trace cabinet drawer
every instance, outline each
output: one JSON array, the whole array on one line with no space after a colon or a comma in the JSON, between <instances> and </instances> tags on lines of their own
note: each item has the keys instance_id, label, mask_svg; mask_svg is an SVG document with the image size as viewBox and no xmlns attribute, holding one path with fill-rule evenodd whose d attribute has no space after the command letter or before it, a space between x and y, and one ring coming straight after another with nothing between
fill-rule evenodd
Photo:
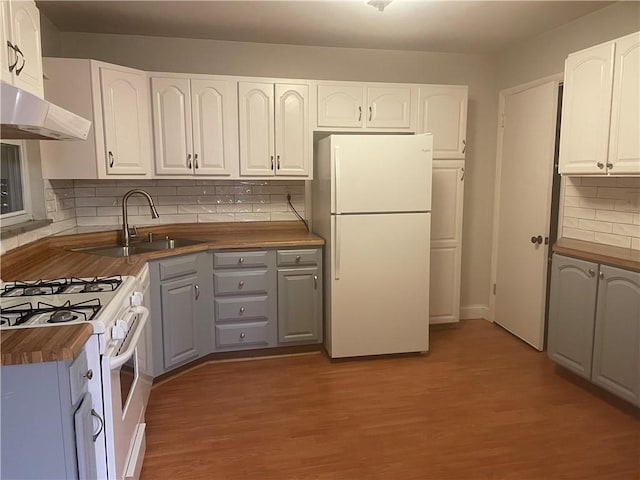
<instances>
[{"instance_id":1,"label":"cabinet drawer","mask_svg":"<svg viewBox=\"0 0 640 480\"><path fill-rule=\"evenodd\" d=\"M277 262L278 266L307 265L316 265L318 262L318 256L317 254L318 250L314 249L307 249L303 250L279 250L277 253Z\"/></svg>"},{"instance_id":2,"label":"cabinet drawer","mask_svg":"<svg viewBox=\"0 0 640 480\"><path fill-rule=\"evenodd\" d=\"M234 294L256 294L267 293L268 285L268 281L267 270L260 270L256 271L249 271L219 272L214 273L214 289L215 295Z\"/></svg>"},{"instance_id":3,"label":"cabinet drawer","mask_svg":"<svg viewBox=\"0 0 640 480\"><path fill-rule=\"evenodd\" d=\"M84 393L87 389L88 378L87 373L89 369L85 351L83 350L69 367L70 380L71 400L72 404L74 405L83 397Z\"/></svg>"},{"instance_id":4,"label":"cabinet drawer","mask_svg":"<svg viewBox=\"0 0 640 480\"><path fill-rule=\"evenodd\" d=\"M222 252L214 253L214 268L222 268L267 267L267 253L269 252L263 251L244 252L240 251L238 252Z\"/></svg>"},{"instance_id":5,"label":"cabinet drawer","mask_svg":"<svg viewBox=\"0 0 640 480\"><path fill-rule=\"evenodd\" d=\"M216 321L232 320L233 319L237 320L245 318L254 318L258 317L269 318L267 296L260 296L258 297L242 297L220 298L215 300L215 315Z\"/></svg>"},{"instance_id":6,"label":"cabinet drawer","mask_svg":"<svg viewBox=\"0 0 640 480\"><path fill-rule=\"evenodd\" d=\"M198 261L199 255L190 255L159 261L160 277L162 281L181 276L189 274L195 274L198 270Z\"/></svg>"},{"instance_id":7,"label":"cabinet drawer","mask_svg":"<svg viewBox=\"0 0 640 480\"><path fill-rule=\"evenodd\" d=\"M216 325L216 343L218 347L234 347L246 345L257 346L267 346L269 334L268 329L268 321L261 321L259 322L238 323L230 324Z\"/></svg>"}]
</instances>

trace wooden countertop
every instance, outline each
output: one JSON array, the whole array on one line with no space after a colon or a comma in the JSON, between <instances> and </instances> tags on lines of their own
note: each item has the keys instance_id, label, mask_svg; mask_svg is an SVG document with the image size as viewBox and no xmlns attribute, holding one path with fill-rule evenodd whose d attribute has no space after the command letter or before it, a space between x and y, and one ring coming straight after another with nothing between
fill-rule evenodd
<instances>
[{"instance_id":1,"label":"wooden countertop","mask_svg":"<svg viewBox=\"0 0 640 480\"><path fill-rule=\"evenodd\" d=\"M4 330L0 335L1 366L60 361L71 361L78 355L93 331L93 327L87 323L70 325L49 327L38 327L8 330Z\"/></svg>"},{"instance_id":2,"label":"wooden countertop","mask_svg":"<svg viewBox=\"0 0 640 480\"><path fill-rule=\"evenodd\" d=\"M595 262L636 271L640 271L640 251L636 250L605 245L579 240L565 238L561 238L553 245L553 252L560 254Z\"/></svg>"},{"instance_id":3,"label":"wooden countertop","mask_svg":"<svg viewBox=\"0 0 640 480\"><path fill-rule=\"evenodd\" d=\"M157 235L204 241L201 244L120 258L68 251L72 248L116 244L120 235L118 230L83 234L47 237L11 251L1 257L0 276L4 281L29 280L74 276L81 277L120 275L135 275L140 272L148 260L215 249L238 249L292 247L315 247L324 245L324 240L316 235L309 233L301 222L253 222L247 223L189 224L163 225L138 229L138 236L145 237L150 231ZM0 332L0 342L2 365L9 365L74 359L92 332L89 324L76 325L5 330Z\"/></svg>"}]
</instances>

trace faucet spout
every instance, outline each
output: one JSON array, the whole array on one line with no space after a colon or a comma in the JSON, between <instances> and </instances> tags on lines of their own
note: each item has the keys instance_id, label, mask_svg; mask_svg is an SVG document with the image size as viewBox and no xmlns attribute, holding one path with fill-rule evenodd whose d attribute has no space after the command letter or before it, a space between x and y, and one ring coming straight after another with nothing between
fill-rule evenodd
<instances>
[{"instance_id":1,"label":"faucet spout","mask_svg":"<svg viewBox=\"0 0 640 480\"><path fill-rule=\"evenodd\" d=\"M128 216L127 209L128 199L132 196L137 194L146 198L149 204L151 215L153 219L160 218L152 198L146 191L139 189L133 189L124 194L122 201L122 216L123 220L122 229L122 245L128 248L130 241L130 235L128 223Z\"/></svg>"}]
</instances>

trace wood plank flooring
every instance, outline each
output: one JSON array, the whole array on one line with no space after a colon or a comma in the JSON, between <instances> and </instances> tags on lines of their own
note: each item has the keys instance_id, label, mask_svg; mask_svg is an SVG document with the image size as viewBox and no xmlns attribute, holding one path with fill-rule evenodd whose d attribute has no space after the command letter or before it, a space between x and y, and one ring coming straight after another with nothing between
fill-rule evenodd
<instances>
[{"instance_id":1,"label":"wood plank flooring","mask_svg":"<svg viewBox=\"0 0 640 480\"><path fill-rule=\"evenodd\" d=\"M573 479L640 480L640 412L563 373L549 359L498 327L483 320L469 320L454 328L433 330L429 355L340 362L332 362L321 354L229 363L205 364L153 389L147 413L147 450L141 480L173 479L260 480L374 480Z\"/></svg>"}]
</instances>

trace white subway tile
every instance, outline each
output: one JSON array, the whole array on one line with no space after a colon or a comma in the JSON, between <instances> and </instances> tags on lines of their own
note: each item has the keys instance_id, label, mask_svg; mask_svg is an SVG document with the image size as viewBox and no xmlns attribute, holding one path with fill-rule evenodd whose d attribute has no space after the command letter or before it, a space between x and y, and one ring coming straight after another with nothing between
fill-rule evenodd
<instances>
[{"instance_id":1,"label":"white subway tile","mask_svg":"<svg viewBox=\"0 0 640 480\"><path fill-rule=\"evenodd\" d=\"M582 177L581 182L581 186L602 187L613 187L617 186L615 179L610 177Z\"/></svg>"},{"instance_id":2,"label":"white subway tile","mask_svg":"<svg viewBox=\"0 0 640 480\"><path fill-rule=\"evenodd\" d=\"M8 237L0 240L0 250L2 254L18 247L18 240L17 236L12 236L14 237Z\"/></svg>"},{"instance_id":3,"label":"white subway tile","mask_svg":"<svg viewBox=\"0 0 640 480\"><path fill-rule=\"evenodd\" d=\"M567 207L579 207L582 199L579 197L569 196L565 196L564 201L564 206Z\"/></svg>"},{"instance_id":4,"label":"white subway tile","mask_svg":"<svg viewBox=\"0 0 640 480\"><path fill-rule=\"evenodd\" d=\"M115 180L75 180L73 185L80 188L93 187L115 187L117 184Z\"/></svg>"},{"instance_id":5,"label":"white subway tile","mask_svg":"<svg viewBox=\"0 0 640 480\"><path fill-rule=\"evenodd\" d=\"M52 189L45 189L45 199L48 200L56 200L56 195L54 190Z\"/></svg>"},{"instance_id":6,"label":"white subway tile","mask_svg":"<svg viewBox=\"0 0 640 480\"><path fill-rule=\"evenodd\" d=\"M76 187L75 189L74 187L74 196L77 197L92 197L96 196L95 192L95 188L80 188Z\"/></svg>"},{"instance_id":7,"label":"white subway tile","mask_svg":"<svg viewBox=\"0 0 640 480\"><path fill-rule=\"evenodd\" d=\"M177 209L179 214L180 213L211 214L217 212L216 205L178 205Z\"/></svg>"},{"instance_id":8,"label":"white subway tile","mask_svg":"<svg viewBox=\"0 0 640 480\"><path fill-rule=\"evenodd\" d=\"M282 195L286 194L286 190L287 186L283 185L276 185L278 186L270 185L265 186L256 186L252 188L252 193L260 195L265 195L278 194Z\"/></svg>"},{"instance_id":9,"label":"white subway tile","mask_svg":"<svg viewBox=\"0 0 640 480\"><path fill-rule=\"evenodd\" d=\"M67 188L61 189L57 188L53 190L54 194L58 199L63 198L74 198L74 189L72 188Z\"/></svg>"},{"instance_id":10,"label":"white subway tile","mask_svg":"<svg viewBox=\"0 0 640 480\"><path fill-rule=\"evenodd\" d=\"M219 213L215 214L198 214L198 222L202 223L213 222L234 222L235 218L233 213Z\"/></svg>"},{"instance_id":11,"label":"white subway tile","mask_svg":"<svg viewBox=\"0 0 640 480\"><path fill-rule=\"evenodd\" d=\"M113 216L109 217L77 217L77 225L80 226L108 225L113 225L115 226L120 225L119 218L120 217Z\"/></svg>"},{"instance_id":12,"label":"white subway tile","mask_svg":"<svg viewBox=\"0 0 640 480\"><path fill-rule=\"evenodd\" d=\"M269 181L267 180L235 180L234 185L242 187L253 186L264 186L269 185Z\"/></svg>"},{"instance_id":13,"label":"white subway tile","mask_svg":"<svg viewBox=\"0 0 640 480\"><path fill-rule=\"evenodd\" d=\"M181 186L183 187L177 187L176 195L215 195L218 187L212 186Z\"/></svg>"},{"instance_id":14,"label":"white subway tile","mask_svg":"<svg viewBox=\"0 0 640 480\"><path fill-rule=\"evenodd\" d=\"M83 198L85 197L76 199L76 207L95 206L117 206L119 203L117 198L113 197L103 197Z\"/></svg>"},{"instance_id":15,"label":"white subway tile","mask_svg":"<svg viewBox=\"0 0 640 480\"><path fill-rule=\"evenodd\" d=\"M596 197L597 191L597 187L581 187L567 186L565 189L565 196L570 196L591 197Z\"/></svg>"},{"instance_id":16,"label":"white subway tile","mask_svg":"<svg viewBox=\"0 0 640 480\"><path fill-rule=\"evenodd\" d=\"M635 250L640 250L640 238L632 238L631 243L631 248Z\"/></svg>"},{"instance_id":17,"label":"white subway tile","mask_svg":"<svg viewBox=\"0 0 640 480\"><path fill-rule=\"evenodd\" d=\"M286 212L288 207L286 203L267 203L263 204L253 204L253 212Z\"/></svg>"},{"instance_id":18,"label":"white subway tile","mask_svg":"<svg viewBox=\"0 0 640 480\"><path fill-rule=\"evenodd\" d=\"M156 208L157 212L161 215L165 215L176 214L178 213L178 206L176 205L160 205L156 206ZM143 213L141 209L139 213ZM146 213L149 210L145 210Z\"/></svg>"},{"instance_id":19,"label":"white subway tile","mask_svg":"<svg viewBox=\"0 0 640 480\"><path fill-rule=\"evenodd\" d=\"M603 210L614 210L615 200L611 199L607 199L586 197L565 197L565 205L567 205L567 199L578 199L580 207L589 208L593 208Z\"/></svg>"},{"instance_id":20,"label":"white subway tile","mask_svg":"<svg viewBox=\"0 0 640 480\"><path fill-rule=\"evenodd\" d=\"M252 212L252 204L233 204L231 205L217 205L216 209L218 213L235 213Z\"/></svg>"},{"instance_id":21,"label":"white subway tile","mask_svg":"<svg viewBox=\"0 0 640 480\"><path fill-rule=\"evenodd\" d=\"M609 222L605 222L592 220L579 219L578 228L595 232L600 232L611 233L612 231L613 224Z\"/></svg>"},{"instance_id":22,"label":"white subway tile","mask_svg":"<svg viewBox=\"0 0 640 480\"><path fill-rule=\"evenodd\" d=\"M49 213L49 218L53 220L55 222L65 220L76 217L75 209L66 209L64 210L59 210L50 214Z\"/></svg>"},{"instance_id":23,"label":"white subway tile","mask_svg":"<svg viewBox=\"0 0 640 480\"><path fill-rule=\"evenodd\" d=\"M617 186L630 188L640 190L640 177L615 177L615 181Z\"/></svg>"},{"instance_id":24,"label":"white subway tile","mask_svg":"<svg viewBox=\"0 0 640 480\"><path fill-rule=\"evenodd\" d=\"M582 240L589 241L594 241L595 232L586 231L572 228L563 228L562 233L563 237Z\"/></svg>"},{"instance_id":25,"label":"white subway tile","mask_svg":"<svg viewBox=\"0 0 640 480\"><path fill-rule=\"evenodd\" d=\"M636 194L630 194L629 198L622 200L615 200L615 210L624 211L636 212L640 212L640 193Z\"/></svg>"},{"instance_id":26,"label":"white subway tile","mask_svg":"<svg viewBox=\"0 0 640 480\"><path fill-rule=\"evenodd\" d=\"M219 186L215 187L215 193L218 195L252 195L252 190L251 185L239 186Z\"/></svg>"},{"instance_id":27,"label":"white subway tile","mask_svg":"<svg viewBox=\"0 0 640 480\"><path fill-rule=\"evenodd\" d=\"M564 180L565 178L565 183L566 187L573 186L578 186L582 185L582 177L578 177L570 176L568 177L563 177Z\"/></svg>"},{"instance_id":28,"label":"white subway tile","mask_svg":"<svg viewBox=\"0 0 640 480\"><path fill-rule=\"evenodd\" d=\"M48 181L52 187L53 188L73 188L74 186L74 180L68 180L52 179Z\"/></svg>"},{"instance_id":29,"label":"white subway tile","mask_svg":"<svg viewBox=\"0 0 640 480\"><path fill-rule=\"evenodd\" d=\"M298 220L294 213L290 212L272 212L271 215L271 221L294 221Z\"/></svg>"},{"instance_id":30,"label":"white subway tile","mask_svg":"<svg viewBox=\"0 0 640 480\"><path fill-rule=\"evenodd\" d=\"M621 247L626 248L631 248L631 236L623 236L605 233L595 232L594 242L598 243Z\"/></svg>"},{"instance_id":31,"label":"white subway tile","mask_svg":"<svg viewBox=\"0 0 640 480\"><path fill-rule=\"evenodd\" d=\"M154 199L155 203L159 205L168 205L189 204L197 204L197 196L191 196L179 195L177 196L160 196L156 199Z\"/></svg>"},{"instance_id":32,"label":"white subway tile","mask_svg":"<svg viewBox=\"0 0 640 480\"><path fill-rule=\"evenodd\" d=\"M576 228L578 227L579 219L571 217L565 217L567 216L563 217L563 226L565 227Z\"/></svg>"},{"instance_id":33,"label":"white subway tile","mask_svg":"<svg viewBox=\"0 0 640 480\"><path fill-rule=\"evenodd\" d=\"M613 228L612 233L620 235L635 237L640 237L640 225L620 224L613 224Z\"/></svg>"},{"instance_id":34,"label":"white subway tile","mask_svg":"<svg viewBox=\"0 0 640 480\"><path fill-rule=\"evenodd\" d=\"M78 217L94 217L98 215L96 207L79 207L75 209L75 215ZM107 208L112 208L110 207L104 207ZM106 216L106 213L105 215L102 216Z\"/></svg>"},{"instance_id":35,"label":"white subway tile","mask_svg":"<svg viewBox=\"0 0 640 480\"><path fill-rule=\"evenodd\" d=\"M293 196L296 195L304 195L305 191L304 186L293 186L289 185L291 186L287 186L286 191Z\"/></svg>"},{"instance_id":36,"label":"white subway tile","mask_svg":"<svg viewBox=\"0 0 640 480\"><path fill-rule=\"evenodd\" d=\"M46 208L46 212L49 213L57 211L57 202L54 200L48 200L45 202Z\"/></svg>"},{"instance_id":37,"label":"white subway tile","mask_svg":"<svg viewBox=\"0 0 640 480\"><path fill-rule=\"evenodd\" d=\"M633 216L632 223L635 224L640 225L640 214L634 214Z\"/></svg>"},{"instance_id":38,"label":"white subway tile","mask_svg":"<svg viewBox=\"0 0 640 480\"><path fill-rule=\"evenodd\" d=\"M173 223L197 223L197 214L176 214L174 215L164 215L160 217L161 221L160 223L168 224Z\"/></svg>"},{"instance_id":39,"label":"white subway tile","mask_svg":"<svg viewBox=\"0 0 640 480\"><path fill-rule=\"evenodd\" d=\"M77 226L76 219L74 216L74 218L52 223L50 227L52 235L54 235L69 229L74 228Z\"/></svg>"},{"instance_id":40,"label":"white subway tile","mask_svg":"<svg viewBox=\"0 0 640 480\"><path fill-rule=\"evenodd\" d=\"M210 205L217 204L231 204L235 203L235 197L232 195L214 195L212 196L209 195L205 196L197 196L197 203L200 204Z\"/></svg>"},{"instance_id":41,"label":"white subway tile","mask_svg":"<svg viewBox=\"0 0 640 480\"><path fill-rule=\"evenodd\" d=\"M633 219L633 214L626 212L611 211L603 210L597 210L595 218L596 220L605 221L616 223L632 223Z\"/></svg>"},{"instance_id":42,"label":"white subway tile","mask_svg":"<svg viewBox=\"0 0 640 480\"><path fill-rule=\"evenodd\" d=\"M61 209L75 208L76 204L75 198L66 198L58 201L58 208Z\"/></svg>"},{"instance_id":43,"label":"white subway tile","mask_svg":"<svg viewBox=\"0 0 640 480\"><path fill-rule=\"evenodd\" d=\"M566 207L564 210L564 214L571 217L587 219L592 219L596 218L596 209L591 209L572 207Z\"/></svg>"},{"instance_id":44,"label":"white subway tile","mask_svg":"<svg viewBox=\"0 0 640 480\"><path fill-rule=\"evenodd\" d=\"M151 187L156 185L156 180L144 179L124 179L116 181L118 186L127 187L128 189L135 188L140 188L145 189L143 188Z\"/></svg>"},{"instance_id":45,"label":"white subway tile","mask_svg":"<svg viewBox=\"0 0 640 480\"><path fill-rule=\"evenodd\" d=\"M238 222L266 221L270 221L271 218L269 213L235 213L235 221Z\"/></svg>"},{"instance_id":46,"label":"white subway tile","mask_svg":"<svg viewBox=\"0 0 640 480\"><path fill-rule=\"evenodd\" d=\"M235 195L235 203L270 203L270 195Z\"/></svg>"},{"instance_id":47,"label":"white subway tile","mask_svg":"<svg viewBox=\"0 0 640 480\"><path fill-rule=\"evenodd\" d=\"M629 189L624 188L610 187L612 188L604 187L597 187L597 197L601 198L620 199L628 199L632 193Z\"/></svg>"},{"instance_id":48,"label":"white subway tile","mask_svg":"<svg viewBox=\"0 0 640 480\"><path fill-rule=\"evenodd\" d=\"M157 182L158 186L166 186L187 187L196 186L196 181L193 179L158 179Z\"/></svg>"}]
</instances>

